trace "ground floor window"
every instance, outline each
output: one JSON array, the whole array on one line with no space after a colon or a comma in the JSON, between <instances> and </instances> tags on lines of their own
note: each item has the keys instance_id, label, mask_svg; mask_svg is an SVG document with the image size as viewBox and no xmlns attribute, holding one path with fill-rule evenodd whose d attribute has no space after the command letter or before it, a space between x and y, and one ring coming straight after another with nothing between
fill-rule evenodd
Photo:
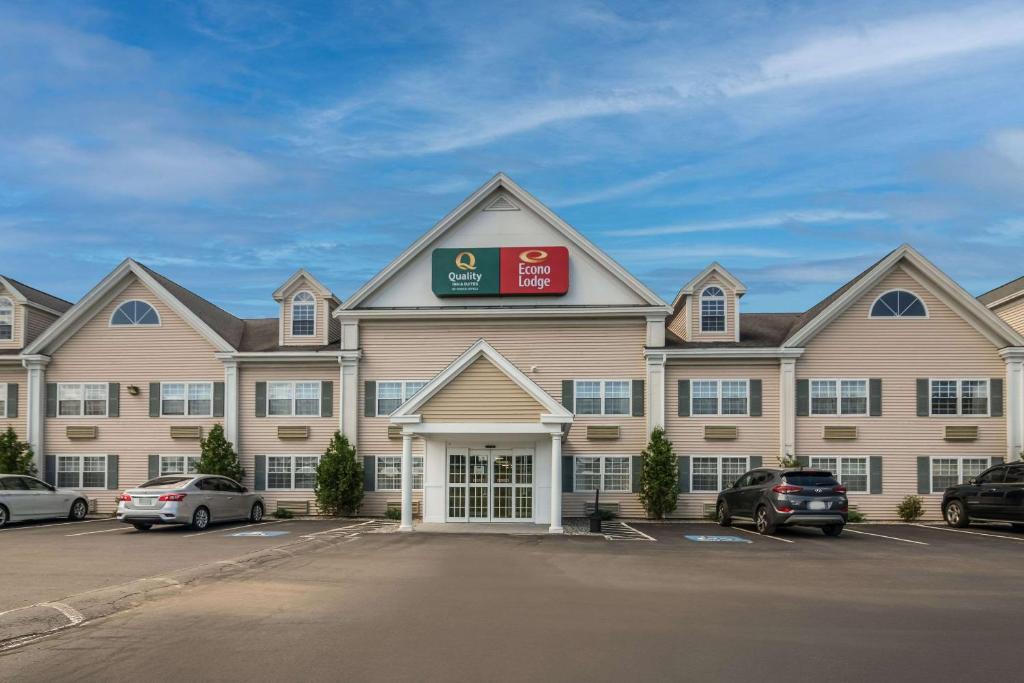
<instances>
[{"instance_id":1,"label":"ground floor window","mask_svg":"<svg viewBox=\"0 0 1024 683\"><path fill-rule=\"evenodd\" d=\"M809 460L809 466L813 469L818 469L830 471L850 493L869 493L869 458L865 457L813 456Z\"/></svg>"},{"instance_id":2,"label":"ground floor window","mask_svg":"<svg viewBox=\"0 0 1024 683\"><path fill-rule=\"evenodd\" d=\"M197 474L200 455L160 455L160 476L174 475Z\"/></svg>"},{"instance_id":3,"label":"ground floor window","mask_svg":"<svg viewBox=\"0 0 1024 683\"><path fill-rule=\"evenodd\" d=\"M691 460L691 492L717 492L732 486L735 481L749 469L749 456L693 456Z\"/></svg>"},{"instance_id":4,"label":"ground floor window","mask_svg":"<svg viewBox=\"0 0 1024 683\"><path fill-rule=\"evenodd\" d=\"M317 467L320 459L320 455L268 455L267 460L267 489L290 489L311 490L315 486Z\"/></svg>"},{"instance_id":5,"label":"ground floor window","mask_svg":"<svg viewBox=\"0 0 1024 683\"><path fill-rule=\"evenodd\" d=\"M631 460L629 456L579 456L575 458L574 469L575 475L574 490L578 492L589 492L599 489L604 492L631 492Z\"/></svg>"},{"instance_id":6,"label":"ground floor window","mask_svg":"<svg viewBox=\"0 0 1024 683\"><path fill-rule=\"evenodd\" d=\"M76 488L83 489L88 488L103 489L107 488L107 455L66 456L57 456L57 469L56 486L64 488Z\"/></svg>"},{"instance_id":7,"label":"ground floor window","mask_svg":"<svg viewBox=\"0 0 1024 683\"><path fill-rule=\"evenodd\" d=\"M990 466L990 458L986 457L931 457L931 489L933 493L942 493L946 488L963 483L969 479L978 475Z\"/></svg>"},{"instance_id":8,"label":"ground floor window","mask_svg":"<svg viewBox=\"0 0 1024 683\"><path fill-rule=\"evenodd\" d=\"M401 456L376 456L376 491L401 491ZM412 460L413 480L413 490L423 490L423 478L424 460L423 456L413 456Z\"/></svg>"}]
</instances>

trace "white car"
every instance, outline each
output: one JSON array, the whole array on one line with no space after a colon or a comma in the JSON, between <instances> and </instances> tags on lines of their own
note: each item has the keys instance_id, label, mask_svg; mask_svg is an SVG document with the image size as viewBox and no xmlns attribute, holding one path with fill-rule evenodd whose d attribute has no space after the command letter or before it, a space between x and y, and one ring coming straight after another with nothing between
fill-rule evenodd
<instances>
[{"instance_id":1,"label":"white car","mask_svg":"<svg viewBox=\"0 0 1024 683\"><path fill-rule=\"evenodd\" d=\"M0 474L0 528L10 522L42 519L65 518L75 521L83 520L88 514L88 498L80 492L72 489L57 488L31 476Z\"/></svg>"}]
</instances>

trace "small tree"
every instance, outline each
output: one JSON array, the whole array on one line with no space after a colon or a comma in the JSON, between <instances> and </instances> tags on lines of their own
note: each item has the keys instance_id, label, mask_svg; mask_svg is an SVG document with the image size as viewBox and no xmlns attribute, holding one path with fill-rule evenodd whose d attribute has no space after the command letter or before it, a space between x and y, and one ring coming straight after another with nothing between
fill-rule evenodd
<instances>
[{"instance_id":1,"label":"small tree","mask_svg":"<svg viewBox=\"0 0 1024 683\"><path fill-rule=\"evenodd\" d=\"M362 465L356 457L356 452L346 437L336 431L318 466L315 487L315 493L317 504L321 511L329 515L353 515L358 509L364 496L363 483L364 473Z\"/></svg>"},{"instance_id":2,"label":"small tree","mask_svg":"<svg viewBox=\"0 0 1024 683\"><path fill-rule=\"evenodd\" d=\"M897 514L902 521L909 523L913 523L922 517L924 513L923 504L923 500L920 496L914 495L907 495L897 507Z\"/></svg>"},{"instance_id":3,"label":"small tree","mask_svg":"<svg viewBox=\"0 0 1024 683\"><path fill-rule=\"evenodd\" d=\"M643 460L640 483L640 499L650 517L660 519L676 509L679 489L677 460L673 450L672 443L665 438L665 432L661 427L652 431L649 443L642 455Z\"/></svg>"},{"instance_id":4,"label":"small tree","mask_svg":"<svg viewBox=\"0 0 1024 683\"><path fill-rule=\"evenodd\" d=\"M796 468L800 466L799 460L792 454L787 452L780 460L780 463L783 468Z\"/></svg>"},{"instance_id":5,"label":"small tree","mask_svg":"<svg viewBox=\"0 0 1024 683\"><path fill-rule=\"evenodd\" d=\"M240 482L244 479L245 472L240 463L232 443L226 440L222 425L216 424L210 430L208 436L200 441L201 451L201 456L197 466L197 471L202 474L212 474L228 477Z\"/></svg>"},{"instance_id":6,"label":"small tree","mask_svg":"<svg viewBox=\"0 0 1024 683\"><path fill-rule=\"evenodd\" d=\"M33 476L37 473L34 461L34 454L28 443L19 441L15 432L12 427L8 427L6 431L0 435L0 473L11 474L17 474Z\"/></svg>"}]
</instances>

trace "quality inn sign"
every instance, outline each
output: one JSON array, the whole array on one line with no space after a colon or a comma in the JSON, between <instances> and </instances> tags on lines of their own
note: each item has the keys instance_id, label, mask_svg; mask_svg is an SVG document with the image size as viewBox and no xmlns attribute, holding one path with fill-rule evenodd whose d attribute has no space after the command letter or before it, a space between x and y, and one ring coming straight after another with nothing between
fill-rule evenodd
<instances>
[{"instance_id":1,"label":"quality inn sign","mask_svg":"<svg viewBox=\"0 0 1024 683\"><path fill-rule=\"evenodd\" d=\"M568 292L569 268L567 247L512 247L464 249L443 248L435 249L432 255L432 290L437 297L487 296L560 295Z\"/></svg>"}]
</instances>

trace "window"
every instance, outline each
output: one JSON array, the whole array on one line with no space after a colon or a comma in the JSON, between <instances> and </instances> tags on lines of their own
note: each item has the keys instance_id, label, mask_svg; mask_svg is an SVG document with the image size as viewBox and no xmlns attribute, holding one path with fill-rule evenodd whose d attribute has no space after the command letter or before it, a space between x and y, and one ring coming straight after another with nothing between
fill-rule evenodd
<instances>
[{"instance_id":1,"label":"window","mask_svg":"<svg viewBox=\"0 0 1024 683\"><path fill-rule=\"evenodd\" d=\"M868 457L818 457L812 456L809 460L809 466L813 469L827 470L833 474L841 484L845 486L850 493L869 493Z\"/></svg>"},{"instance_id":2,"label":"window","mask_svg":"<svg viewBox=\"0 0 1024 683\"><path fill-rule=\"evenodd\" d=\"M701 298L701 332L724 332L726 328L725 303L725 295L722 289L716 286L704 288Z\"/></svg>"},{"instance_id":3,"label":"window","mask_svg":"<svg viewBox=\"0 0 1024 683\"><path fill-rule=\"evenodd\" d=\"M267 489L313 489L315 485L317 468L320 460L320 455L272 455L267 457Z\"/></svg>"},{"instance_id":4,"label":"window","mask_svg":"<svg viewBox=\"0 0 1024 683\"><path fill-rule=\"evenodd\" d=\"M312 294L306 291L300 291L292 298L292 336L313 336L315 332L316 304L315 299Z\"/></svg>"},{"instance_id":5,"label":"window","mask_svg":"<svg viewBox=\"0 0 1024 683\"><path fill-rule=\"evenodd\" d=\"M691 399L691 415L748 415L748 402L749 384L748 380L694 380L692 384Z\"/></svg>"},{"instance_id":6,"label":"window","mask_svg":"<svg viewBox=\"0 0 1024 683\"><path fill-rule=\"evenodd\" d=\"M749 458L745 456L696 456L691 459L691 492L717 492L730 487L746 472L749 466Z\"/></svg>"},{"instance_id":7,"label":"window","mask_svg":"<svg viewBox=\"0 0 1024 683\"><path fill-rule=\"evenodd\" d=\"M377 383L377 416L389 415L400 407L404 402L408 400L428 383L423 380L407 381L393 380L391 381L381 381Z\"/></svg>"},{"instance_id":8,"label":"window","mask_svg":"<svg viewBox=\"0 0 1024 683\"><path fill-rule=\"evenodd\" d=\"M927 311L924 305L917 296L909 292L901 290L894 290L882 294L873 304L870 313L871 318L901 318L916 317L920 318L927 317Z\"/></svg>"},{"instance_id":9,"label":"window","mask_svg":"<svg viewBox=\"0 0 1024 683\"><path fill-rule=\"evenodd\" d=\"M13 332L14 310L12 299L5 297L0 297L0 341L9 340L13 340Z\"/></svg>"},{"instance_id":10,"label":"window","mask_svg":"<svg viewBox=\"0 0 1024 683\"><path fill-rule=\"evenodd\" d=\"M271 416L319 416L321 412L321 383L317 381L300 381L298 382L268 382L267 391L267 414Z\"/></svg>"},{"instance_id":11,"label":"window","mask_svg":"<svg viewBox=\"0 0 1024 683\"><path fill-rule=\"evenodd\" d=\"M64 488L86 488L105 489L107 485L107 457L103 455L95 455L91 456L57 456L57 469L56 486Z\"/></svg>"},{"instance_id":12,"label":"window","mask_svg":"<svg viewBox=\"0 0 1024 683\"><path fill-rule=\"evenodd\" d=\"M159 455L159 472L160 476L174 475L197 474L197 468L201 455Z\"/></svg>"},{"instance_id":13,"label":"window","mask_svg":"<svg viewBox=\"0 0 1024 683\"><path fill-rule=\"evenodd\" d=\"M104 383L87 383L85 384L58 384L58 416L107 416L108 385Z\"/></svg>"},{"instance_id":14,"label":"window","mask_svg":"<svg viewBox=\"0 0 1024 683\"><path fill-rule=\"evenodd\" d=\"M1024 466L1018 465L1013 465L1007 469L1004 482L1007 483L1024 483Z\"/></svg>"},{"instance_id":15,"label":"window","mask_svg":"<svg viewBox=\"0 0 1024 683\"><path fill-rule=\"evenodd\" d=\"M574 382L575 413L579 415L629 415L631 403L631 382L627 380L578 380Z\"/></svg>"},{"instance_id":16,"label":"window","mask_svg":"<svg viewBox=\"0 0 1024 683\"><path fill-rule=\"evenodd\" d=\"M599 488L604 492L631 492L631 459L627 456L604 456L600 457L578 456L575 460L574 491L581 492L594 491Z\"/></svg>"},{"instance_id":17,"label":"window","mask_svg":"<svg viewBox=\"0 0 1024 683\"><path fill-rule=\"evenodd\" d=\"M212 400L213 384L208 382L199 383L161 383L161 415L166 416L200 416L207 417L212 416Z\"/></svg>"},{"instance_id":18,"label":"window","mask_svg":"<svg viewBox=\"0 0 1024 683\"><path fill-rule=\"evenodd\" d=\"M7 383L0 383L0 418L7 417Z\"/></svg>"},{"instance_id":19,"label":"window","mask_svg":"<svg viewBox=\"0 0 1024 683\"><path fill-rule=\"evenodd\" d=\"M376 456L376 489L380 491L396 491L401 490L401 456ZM413 480L412 485L414 490L423 490L423 474L424 460L423 456L413 456L412 461Z\"/></svg>"},{"instance_id":20,"label":"window","mask_svg":"<svg viewBox=\"0 0 1024 683\"><path fill-rule=\"evenodd\" d=\"M114 311L109 324L115 326L158 326L160 322L159 316L153 307L145 301L131 300L123 303Z\"/></svg>"},{"instance_id":21,"label":"window","mask_svg":"<svg viewBox=\"0 0 1024 683\"><path fill-rule=\"evenodd\" d=\"M930 381L930 410L932 415L989 415L989 380L985 379L943 379Z\"/></svg>"},{"instance_id":22,"label":"window","mask_svg":"<svg viewBox=\"0 0 1024 683\"><path fill-rule=\"evenodd\" d=\"M812 379L810 383L810 414L835 416L842 415L868 415L868 381L861 379L818 380Z\"/></svg>"},{"instance_id":23,"label":"window","mask_svg":"<svg viewBox=\"0 0 1024 683\"><path fill-rule=\"evenodd\" d=\"M965 482L969 479L978 475L990 466L990 457L933 457L931 461L931 484L933 493L941 493L948 487L957 485Z\"/></svg>"}]
</instances>

